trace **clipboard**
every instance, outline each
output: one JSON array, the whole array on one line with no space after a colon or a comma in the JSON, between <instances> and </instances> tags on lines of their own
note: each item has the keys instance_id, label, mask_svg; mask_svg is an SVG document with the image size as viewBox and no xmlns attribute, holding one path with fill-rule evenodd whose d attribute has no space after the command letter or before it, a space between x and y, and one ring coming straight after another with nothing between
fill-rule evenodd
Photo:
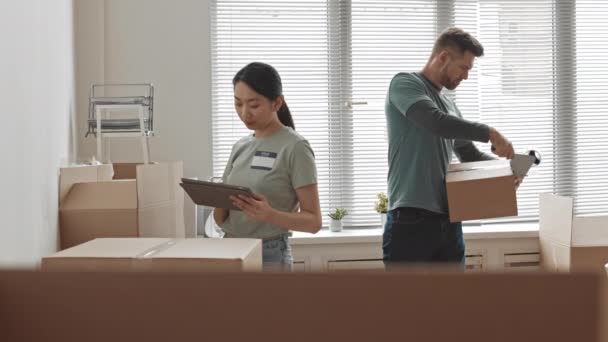
<instances>
[{"instance_id":1,"label":"clipboard","mask_svg":"<svg viewBox=\"0 0 608 342\"><path fill-rule=\"evenodd\" d=\"M182 183L180 185L193 201L197 205L207 206L217 208L223 208L233 210L240 210L232 204L232 202L229 197L238 195L253 196L252 192L249 188L240 186L206 181L188 178L182 178Z\"/></svg>"}]
</instances>

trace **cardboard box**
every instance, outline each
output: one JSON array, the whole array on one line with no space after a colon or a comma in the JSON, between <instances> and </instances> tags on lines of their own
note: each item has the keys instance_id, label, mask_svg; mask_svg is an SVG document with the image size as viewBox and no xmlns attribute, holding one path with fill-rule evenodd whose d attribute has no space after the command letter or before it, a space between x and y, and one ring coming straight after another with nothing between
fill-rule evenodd
<instances>
[{"instance_id":1,"label":"cardboard box","mask_svg":"<svg viewBox=\"0 0 608 342\"><path fill-rule=\"evenodd\" d=\"M168 248L158 250L139 259L140 263L139 269L153 271L162 271L166 272L177 271L262 271L262 239L239 239L235 238L221 239L195 238L197 239L181 239L171 242Z\"/></svg>"},{"instance_id":2,"label":"cardboard box","mask_svg":"<svg viewBox=\"0 0 608 342\"><path fill-rule=\"evenodd\" d=\"M588 272L599 273L604 280L602 285L603 293L602 308L604 312L602 327L603 341L608 341L608 289L608 282L606 278L608 258L608 216L577 217L574 213L574 199L570 197L560 196L552 194L539 194L539 239L541 255L541 267L545 270L563 272Z\"/></svg>"},{"instance_id":3,"label":"cardboard box","mask_svg":"<svg viewBox=\"0 0 608 342\"><path fill-rule=\"evenodd\" d=\"M60 206L60 233L62 250L99 237L138 237L138 206L136 180L117 181L86 183L75 183L72 188Z\"/></svg>"},{"instance_id":4,"label":"cardboard box","mask_svg":"<svg viewBox=\"0 0 608 342\"><path fill-rule=\"evenodd\" d=\"M549 194L540 194L539 238L541 251L541 264L544 269L559 271L590 271L604 273L605 266L608 261L608 216L578 217L573 214L574 202L573 198Z\"/></svg>"},{"instance_id":5,"label":"cardboard box","mask_svg":"<svg viewBox=\"0 0 608 342\"><path fill-rule=\"evenodd\" d=\"M59 209L61 248L65 249L99 237L157 237L182 238L186 236L184 221L184 204L185 194L179 185L183 174L181 161L149 164L120 164L115 170L112 165L81 166L62 168L60 172L60 205ZM133 179L122 178L135 175Z\"/></svg>"},{"instance_id":6,"label":"cardboard box","mask_svg":"<svg viewBox=\"0 0 608 342\"><path fill-rule=\"evenodd\" d=\"M183 237L188 238L195 238L197 235L197 229L196 225L197 219L197 213L196 204L192 200L188 194L184 192L184 220L185 232ZM143 163L112 163L114 174L113 179L136 179L136 165L143 165Z\"/></svg>"},{"instance_id":7,"label":"cardboard box","mask_svg":"<svg viewBox=\"0 0 608 342\"><path fill-rule=\"evenodd\" d=\"M128 271L136 269L137 266L136 261L151 251L163 247L173 241L172 239L160 238L98 238L70 248L69 248L46 257L42 258L41 265L41 270L58 271Z\"/></svg>"},{"instance_id":8,"label":"cardboard box","mask_svg":"<svg viewBox=\"0 0 608 342\"><path fill-rule=\"evenodd\" d=\"M163 271L167 272L176 271L260 271L262 267L262 255L261 240L255 239L174 239L152 238L102 238L90 241L43 258L41 265L42 270L57 271Z\"/></svg>"},{"instance_id":9,"label":"cardboard box","mask_svg":"<svg viewBox=\"0 0 608 342\"><path fill-rule=\"evenodd\" d=\"M599 276L595 274L554 274L538 273L512 274L437 274L430 272L415 274L354 272L344 274L270 273L165 273L59 272L0 272L0 329L3 341L59 341L63 342L100 341L129 342L282 340L288 335L290 341L436 341L499 342L597 342L599 326Z\"/></svg>"},{"instance_id":10,"label":"cardboard box","mask_svg":"<svg viewBox=\"0 0 608 342\"><path fill-rule=\"evenodd\" d=\"M455 222L513 216L518 216L516 191L513 174L508 162L500 160L488 161L454 164L449 165L448 172L446 176L446 184L450 221Z\"/></svg>"}]
</instances>

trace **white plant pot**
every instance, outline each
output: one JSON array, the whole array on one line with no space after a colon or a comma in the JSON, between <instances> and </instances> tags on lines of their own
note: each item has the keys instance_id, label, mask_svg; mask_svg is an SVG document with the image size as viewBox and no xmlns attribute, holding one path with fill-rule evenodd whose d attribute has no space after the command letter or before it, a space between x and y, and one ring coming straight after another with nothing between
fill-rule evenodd
<instances>
[{"instance_id":1,"label":"white plant pot","mask_svg":"<svg viewBox=\"0 0 608 342\"><path fill-rule=\"evenodd\" d=\"M330 231L334 232L338 232L342 231L342 224L341 220L337 220L331 219L330 222Z\"/></svg>"},{"instance_id":2,"label":"white plant pot","mask_svg":"<svg viewBox=\"0 0 608 342\"><path fill-rule=\"evenodd\" d=\"M387 218L387 214L385 213L380 213L381 225L381 226L383 229L386 223Z\"/></svg>"}]
</instances>

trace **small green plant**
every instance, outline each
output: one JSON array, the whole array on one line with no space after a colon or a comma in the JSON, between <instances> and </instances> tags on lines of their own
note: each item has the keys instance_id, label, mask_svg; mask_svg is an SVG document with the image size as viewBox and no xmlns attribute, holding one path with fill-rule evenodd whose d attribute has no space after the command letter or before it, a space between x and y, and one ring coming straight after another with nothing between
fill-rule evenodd
<instances>
[{"instance_id":1,"label":"small green plant","mask_svg":"<svg viewBox=\"0 0 608 342\"><path fill-rule=\"evenodd\" d=\"M387 213L388 209L388 199L387 195L383 192L381 192L376 194L376 195L378 199L374 204L374 208L376 212L381 213Z\"/></svg>"},{"instance_id":2,"label":"small green plant","mask_svg":"<svg viewBox=\"0 0 608 342\"><path fill-rule=\"evenodd\" d=\"M335 220L340 220L345 217L348 213L348 212L346 209L342 208L336 208L334 212L327 215L331 218Z\"/></svg>"}]
</instances>

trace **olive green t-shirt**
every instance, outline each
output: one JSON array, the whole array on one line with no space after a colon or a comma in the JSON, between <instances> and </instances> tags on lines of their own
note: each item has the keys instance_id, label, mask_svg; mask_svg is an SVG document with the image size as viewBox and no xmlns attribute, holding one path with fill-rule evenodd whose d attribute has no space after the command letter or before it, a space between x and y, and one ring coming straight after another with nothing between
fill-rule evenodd
<instances>
[{"instance_id":1,"label":"olive green t-shirt","mask_svg":"<svg viewBox=\"0 0 608 342\"><path fill-rule=\"evenodd\" d=\"M317 176L315 160L313 151L308 142L291 128L284 126L272 135L258 138L253 135L243 138L234 145L223 175L224 183L248 187L255 193L264 195L272 208L287 212L296 212L300 207L295 189L317 183ZM262 222L251 220L243 212L236 210L230 210L229 215L225 222L220 225L225 232L236 237L267 238L286 233L288 229Z\"/></svg>"}]
</instances>

